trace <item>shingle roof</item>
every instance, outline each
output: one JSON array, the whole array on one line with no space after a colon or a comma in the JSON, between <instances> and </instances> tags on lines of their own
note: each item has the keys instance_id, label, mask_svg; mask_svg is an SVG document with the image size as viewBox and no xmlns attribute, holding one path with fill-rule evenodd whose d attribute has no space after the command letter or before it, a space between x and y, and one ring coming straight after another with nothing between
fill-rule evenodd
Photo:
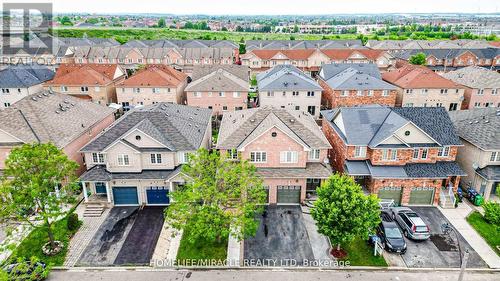
<instances>
[{"instance_id":1,"label":"shingle roof","mask_svg":"<svg viewBox=\"0 0 500 281\"><path fill-rule=\"evenodd\" d=\"M47 85L90 85L88 86L97 85L107 85L117 78L114 77L119 66L116 64L61 64L58 69L53 79L53 80L46 82Z\"/></svg>"},{"instance_id":2,"label":"shingle roof","mask_svg":"<svg viewBox=\"0 0 500 281\"><path fill-rule=\"evenodd\" d=\"M319 75L325 81L347 69L351 68L356 70L370 75L376 78L381 79L381 75L379 70L376 64L370 63L355 64L351 63L331 63L322 65Z\"/></svg>"},{"instance_id":3,"label":"shingle roof","mask_svg":"<svg viewBox=\"0 0 500 281\"><path fill-rule=\"evenodd\" d=\"M476 172L487 180L498 181L500 180L500 165L490 165L483 168L476 170Z\"/></svg>"},{"instance_id":4,"label":"shingle roof","mask_svg":"<svg viewBox=\"0 0 500 281\"><path fill-rule=\"evenodd\" d=\"M390 83L398 86L402 88L461 88L462 86L454 82L443 77L424 66L419 66L407 64L402 67L398 69L387 72L382 75L383 79Z\"/></svg>"},{"instance_id":5,"label":"shingle roof","mask_svg":"<svg viewBox=\"0 0 500 281\"><path fill-rule=\"evenodd\" d=\"M193 71L193 81L186 87L185 91L236 91L240 92L249 90L249 68L245 66L230 65L232 66L220 66L202 67L195 67Z\"/></svg>"},{"instance_id":6,"label":"shingle roof","mask_svg":"<svg viewBox=\"0 0 500 281\"><path fill-rule=\"evenodd\" d=\"M378 146L381 141L391 136L397 130L411 121L433 139L441 146L450 145L462 145L450 119L445 109L440 107L409 107L393 108L377 106L363 106L361 107L342 108L331 110L325 110L321 112L323 116L336 130L348 145ZM342 114L343 126L345 129L345 136L333 122L334 117L339 113Z\"/></svg>"},{"instance_id":7,"label":"shingle roof","mask_svg":"<svg viewBox=\"0 0 500 281\"><path fill-rule=\"evenodd\" d=\"M305 168L257 168L257 174L264 178L323 178L327 178L331 176L332 172L331 168L329 166L322 163L314 163L308 162Z\"/></svg>"},{"instance_id":8,"label":"shingle roof","mask_svg":"<svg viewBox=\"0 0 500 281\"><path fill-rule=\"evenodd\" d=\"M481 109L476 109L464 110L449 112L450 117L458 133L461 138L484 150L500 150L500 109L496 108L483 108Z\"/></svg>"},{"instance_id":9,"label":"shingle roof","mask_svg":"<svg viewBox=\"0 0 500 281\"><path fill-rule=\"evenodd\" d=\"M163 40L132 40L127 42L122 46L133 47L145 47L168 48L203 48L212 47L235 48L240 47L232 41L226 40L172 40L161 39Z\"/></svg>"},{"instance_id":10,"label":"shingle roof","mask_svg":"<svg viewBox=\"0 0 500 281\"><path fill-rule=\"evenodd\" d=\"M88 143L81 151L102 151L111 144L116 141L121 139L123 135L138 127L147 134L159 141L172 151L185 151L196 150L201 146L207 127L210 125L212 110L173 104L161 103L140 108L136 108L128 112L111 126Z\"/></svg>"},{"instance_id":11,"label":"shingle roof","mask_svg":"<svg viewBox=\"0 0 500 281\"><path fill-rule=\"evenodd\" d=\"M358 39L354 40L246 40L246 47L247 51L258 49L318 49L333 49L356 48L364 48L361 40Z\"/></svg>"},{"instance_id":12,"label":"shingle roof","mask_svg":"<svg viewBox=\"0 0 500 281\"><path fill-rule=\"evenodd\" d=\"M24 143L35 142L52 142L60 148L62 148L73 141L82 134L89 130L89 128L115 112L110 108L67 95L42 91L40 93L28 96L18 101L10 107L0 111L0 129L5 131L19 139Z\"/></svg>"},{"instance_id":13,"label":"shingle roof","mask_svg":"<svg viewBox=\"0 0 500 281\"><path fill-rule=\"evenodd\" d=\"M310 77L306 75L300 70L296 67L291 65L278 65L270 69L257 75L257 82L259 91L268 91L291 90L323 90L320 86L315 80Z\"/></svg>"},{"instance_id":14,"label":"shingle roof","mask_svg":"<svg viewBox=\"0 0 500 281\"><path fill-rule=\"evenodd\" d=\"M393 90L398 88L393 85L384 81L380 78L380 74L375 64L366 64L369 65L373 65L373 67L364 68L357 65L353 67L347 66L350 64L343 64L339 67L335 67L335 64L322 65L322 70L325 69L324 71L320 71L320 76L332 89L343 90L355 90L376 89ZM344 69L332 76L332 74L340 69ZM327 79L323 79L326 75L331 76ZM376 68L376 72L370 69L371 68ZM368 69L365 73L364 69Z\"/></svg>"},{"instance_id":15,"label":"shingle roof","mask_svg":"<svg viewBox=\"0 0 500 281\"><path fill-rule=\"evenodd\" d=\"M304 143L311 148L330 148L330 145L311 115L308 113L294 110L280 109L272 107L261 107L252 109L242 110L235 112L224 114L219 131L219 135L217 144L217 148L222 149L230 149L237 148L243 144L252 141L258 134L253 132L259 131L262 132L272 127L277 127L287 132L300 143Z\"/></svg>"},{"instance_id":16,"label":"shingle roof","mask_svg":"<svg viewBox=\"0 0 500 281\"><path fill-rule=\"evenodd\" d=\"M455 71L451 71L443 74L443 78L444 77L453 81L471 88L482 89L488 88L491 89L495 89L500 88L500 73L477 66L468 66Z\"/></svg>"},{"instance_id":17,"label":"shingle roof","mask_svg":"<svg viewBox=\"0 0 500 281\"><path fill-rule=\"evenodd\" d=\"M187 79L187 75L168 66L164 65L149 65L144 68L140 70L119 84L121 86L138 87L142 86L153 87L157 86L160 87L177 87Z\"/></svg>"},{"instance_id":18,"label":"shingle roof","mask_svg":"<svg viewBox=\"0 0 500 281\"><path fill-rule=\"evenodd\" d=\"M457 40L380 40L382 41L374 40L368 40L367 44L370 48L377 49L384 49L388 50L393 49L443 49L441 48L452 49L473 48L480 49L489 48L492 46L485 40L478 40L461 39Z\"/></svg>"},{"instance_id":19,"label":"shingle roof","mask_svg":"<svg viewBox=\"0 0 500 281\"><path fill-rule=\"evenodd\" d=\"M19 65L15 66L8 66L7 68L0 70L0 88L25 88L33 86L51 80L54 76L54 72L44 66L26 66Z\"/></svg>"},{"instance_id":20,"label":"shingle roof","mask_svg":"<svg viewBox=\"0 0 500 281\"><path fill-rule=\"evenodd\" d=\"M368 161L346 161L345 164L346 172L352 176L370 176L374 178L400 178L404 179L419 178L425 178L436 179L447 178L450 176L464 176L466 175L456 162L439 161L435 163L421 163L407 164L403 166L383 166L373 165Z\"/></svg>"},{"instance_id":21,"label":"shingle roof","mask_svg":"<svg viewBox=\"0 0 500 281\"><path fill-rule=\"evenodd\" d=\"M117 172L112 173L106 170L106 167L102 165L97 165L84 172L80 177L80 181L109 181L113 180L136 179L168 179L181 171L182 165L177 166L175 169L167 170L144 170L139 173L115 173Z\"/></svg>"}]
</instances>

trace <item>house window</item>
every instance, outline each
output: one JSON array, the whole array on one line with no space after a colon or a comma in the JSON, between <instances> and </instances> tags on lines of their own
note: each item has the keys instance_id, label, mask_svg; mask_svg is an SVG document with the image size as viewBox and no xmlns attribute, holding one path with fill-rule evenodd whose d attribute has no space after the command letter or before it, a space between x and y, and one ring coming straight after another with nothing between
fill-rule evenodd
<instances>
[{"instance_id":1,"label":"house window","mask_svg":"<svg viewBox=\"0 0 500 281\"><path fill-rule=\"evenodd\" d=\"M389 95L389 91L387 90L383 90L382 92L382 96L388 96Z\"/></svg>"},{"instance_id":2,"label":"house window","mask_svg":"<svg viewBox=\"0 0 500 281\"><path fill-rule=\"evenodd\" d=\"M348 96L349 95L349 91L348 90L344 90L341 92L341 96Z\"/></svg>"},{"instance_id":3,"label":"house window","mask_svg":"<svg viewBox=\"0 0 500 281\"><path fill-rule=\"evenodd\" d=\"M300 110L300 106L295 106L295 110Z\"/></svg>"},{"instance_id":4,"label":"house window","mask_svg":"<svg viewBox=\"0 0 500 281\"><path fill-rule=\"evenodd\" d=\"M4 105L5 108L10 107L11 104L9 102L5 102Z\"/></svg>"},{"instance_id":5,"label":"house window","mask_svg":"<svg viewBox=\"0 0 500 281\"><path fill-rule=\"evenodd\" d=\"M274 92L267 92L267 97L274 97Z\"/></svg>"},{"instance_id":6,"label":"house window","mask_svg":"<svg viewBox=\"0 0 500 281\"><path fill-rule=\"evenodd\" d=\"M368 96L373 96L374 92L374 90L369 90L368 92Z\"/></svg>"},{"instance_id":7,"label":"house window","mask_svg":"<svg viewBox=\"0 0 500 281\"><path fill-rule=\"evenodd\" d=\"M95 86L94 92L95 91L96 92L100 92L100 87L99 86Z\"/></svg>"},{"instance_id":8,"label":"house window","mask_svg":"<svg viewBox=\"0 0 500 281\"><path fill-rule=\"evenodd\" d=\"M235 149L230 149L232 150L228 150L228 158L232 160L238 160L239 156L239 154L237 150Z\"/></svg>"},{"instance_id":9,"label":"house window","mask_svg":"<svg viewBox=\"0 0 500 281\"><path fill-rule=\"evenodd\" d=\"M421 148L421 159L427 159L428 154L428 150L427 148L423 148L422 150Z\"/></svg>"},{"instance_id":10,"label":"house window","mask_svg":"<svg viewBox=\"0 0 500 281\"><path fill-rule=\"evenodd\" d=\"M151 154L151 163L154 164L160 164L162 163L161 154L157 153L158 154Z\"/></svg>"},{"instance_id":11,"label":"house window","mask_svg":"<svg viewBox=\"0 0 500 281\"><path fill-rule=\"evenodd\" d=\"M318 149L312 149L309 153L309 160L319 160L320 158L320 150Z\"/></svg>"},{"instance_id":12,"label":"house window","mask_svg":"<svg viewBox=\"0 0 500 281\"><path fill-rule=\"evenodd\" d=\"M361 90L357 90L357 96L363 96L363 91Z\"/></svg>"},{"instance_id":13,"label":"house window","mask_svg":"<svg viewBox=\"0 0 500 281\"><path fill-rule=\"evenodd\" d=\"M498 89L492 89L492 93L490 94L494 95L497 95L498 91Z\"/></svg>"},{"instance_id":14,"label":"house window","mask_svg":"<svg viewBox=\"0 0 500 281\"><path fill-rule=\"evenodd\" d=\"M449 107L449 111L456 111L458 107L458 103L450 103Z\"/></svg>"},{"instance_id":15,"label":"house window","mask_svg":"<svg viewBox=\"0 0 500 281\"><path fill-rule=\"evenodd\" d=\"M201 92L195 92L194 91L193 96L196 97L200 98L201 96Z\"/></svg>"},{"instance_id":16,"label":"house window","mask_svg":"<svg viewBox=\"0 0 500 281\"><path fill-rule=\"evenodd\" d=\"M250 162L257 163L263 163L267 162L267 153L265 152L259 151L255 151L257 152L251 152L250 155Z\"/></svg>"},{"instance_id":17,"label":"house window","mask_svg":"<svg viewBox=\"0 0 500 281\"><path fill-rule=\"evenodd\" d=\"M152 88L152 92L155 94L161 93L160 92L160 88Z\"/></svg>"},{"instance_id":18,"label":"house window","mask_svg":"<svg viewBox=\"0 0 500 281\"><path fill-rule=\"evenodd\" d=\"M227 106L223 106L222 109L223 111L227 111L228 107L227 109Z\"/></svg>"},{"instance_id":19,"label":"house window","mask_svg":"<svg viewBox=\"0 0 500 281\"><path fill-rule=\"evenodd\" d=\"M225 97L225 92L219 92L219 97Z\"/></svg>"},{"instance_id":20,"label":"house window","mask_svg":"<svg viewBox=\"0 0 500 281\"><path fill-rule=\"evenodd\" d=\"M362 158L366 157L366 152L367 150L365 146L355 146L355 150L354 157L358 158Z\"/></svg>"},{"instance_id":21,"label":"house window","mask_svg":"<svg viewBox=\"0 0 500 281\"><path fill-rule=\"evenodd\" d=\"M134 93L140 93L140 88L134 88Z\"/></svg>"},{"instance_id":22,"label":"house window","mask_svg":"<svg viewBox=\"0 0 500 281\"><path fill-rule=\"evenodd\" d=\"M292 96L297 97L299 96L299 92L297 91L293 91L292 94ZM285 95L285 92L282 93Z\"/></svg>"},{"instance_id":23,"label":"house window","mask_svg":"<svg viewBox=\"0 0 500 281\"><path fill-rule=\"evenodd\" d=\"M419 149L414 149L413 152L412 158L414 159L418 159L419 157Z\"/></svg>"},{"instance_id":24,"label":"house window","mask_svg":"<svg viewBox=\"0 0 500 281\"><path fill-rule=\"evenodd\" d=\"M81 92L88 92L88 87L86 86L82 86L81 88Z\"/></svg>"},{"instance_id":25,"label":"house window","mask_svg":"<svg viewBox=\"0 0 500 281\"><path fill-rule=\"evenodd\" d=\"M307 97L314 97L315 96L315 92L313 91L308 91L307 93Z\"/></svg>"},{"instance_id":26,"label":"house window","mask_svg":"<svg viewBox=\"0 0 500 281\"><path fill-rule=\"evenodd\" d=\"M397 150L395 149L383 149L382 154L382 158L383 160L392 161L396 160L397 156Z\"/></svg>"},{"instance_id":27,"label":"house window","mask_svg":"<svg viewBox=\"0 0 500 281\"><path fill-rule=\"evenodd\" d=\"M129 156L125 154L121 154L119 155L118 156L118 165L121 166L128 166L130 164L129 160Z\"/></svg>"},{"instance_id":28,"label":"house window","mask_svg":"<svg viewBox=\"0 0 500 281\"><path fill-rule=\"evenodd\" d=\"M498 152L492 152L490 157L490 161L493 162L499 162L500 160L500 152L496 151Z\"/></svg>"},{"instance_id":29,"label":"house window","mask_svg":"<svg viewBox=\"0 0 500 281\"><path fill-rule=\"evenodd\" d=\"M428 89L422 89L421 92L422 90L422 94L424 94L428 93Z\"/></svg>"},{"instance_id":30,"label":"house window","mask_svg":"<svg viewBox=\"0 0 500 281\"><path fill-rule=\"evenodd\" d=\"M448 93L448 89L441 89L440 92L442 94L447 94Z\"/></svg>"},{"instance_id":31,"label":"house window","mask_svg":"<svg viewBox=\"0 0 500 281\"><path fill-rule=\"evenodd\" d=\"M440 147L438 150L438 157L447 157L449 156L450 148L449 146L443 146L445 147Z\"/></svg>"},{"instance_id":32,"label":"house window","mask_svg":"<svg viewBox=\"0 0 500 281\"><path fill-rule=\"evenodd\" d=\"M280 162L283 163L297 163L298 161L298 152L296 151L282 151L280 154Z\"/></svg>"},{"instance_id":33,"label":"house window","mask_svg":"<svg viewBox=\"0 0 500 281\"><path fill-rule=\"evenodd\" d=\"M104 155L101 153L92 153L92 160L94 164L103 164L104 162Z\"/></svg>"},{"instance_id":34,"label":"house window","mask_svg":"<svg viewBox=\"0 0 500 281\"><path fill-rule=\"evenodd\" d=\"M238 98L242 95L241 94L240 92L233 92L233 98Z\"/></svg>"},{"instance_id":35,"label":"house window","mask_svg":"<svg viewBox=\"0 0 500 281\"><path fill-rule=\"evenodd\" d=\"M308 106L308 107L307 111L312 115L314 116L315 114L315 108L317 107L313 106Z\"/></svg>"}]
</instances>

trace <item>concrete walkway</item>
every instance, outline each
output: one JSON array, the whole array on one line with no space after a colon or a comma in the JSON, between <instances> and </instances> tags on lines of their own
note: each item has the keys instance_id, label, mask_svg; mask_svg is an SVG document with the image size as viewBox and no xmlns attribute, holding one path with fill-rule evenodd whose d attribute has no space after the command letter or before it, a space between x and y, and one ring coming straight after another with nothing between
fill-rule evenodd
<instances>
[{"instance_id":1,"label":"concrete walkway","mask_svg":"<svg viewBox=\"0 0 500 281\"><path fill-rule=\"evenodd\" d=\"M83 221L82 225L76 234L70 240L68 252L65 259L64 266L74 266L79 259L101 225L107 217L110 209L105 209L100 217L83 217L83 212L85 208L85 204L80 204L75 211L78 215L79 219Z\"/></svg>"},{"instance_id":2,"label":"concrete walkway","mask_svg":"<svg viewBox=\"0 0 500 281\"><path fill-rule=\"evenodd\" d=\"M318 232L317 227L314 220L310 214L303 213L304 222L309 238L314 257L315 260L320 261L325 261L333 259L329 256L329 251L331 247L329 242L327 238L323 235Z\"/></svg>"},{"instance_id":3,"label":"concrete walkway","mask_svg":"<svg viewBox=\"0 0 500 281\"><path fill-rule=\"evenodd\" d=\"M177 240L181 241L180 240L182 233L177 237L175 234L177 233L175 229L171 228L167 223L164 223L163 228L158 239L155 250L151 259L150 265L154 267L164 267L168 262L172 263L175 259L177 253L177 249L180 244Z\"/></svg>"},{"instance_id":4,"label":"concrete walkway","mask_svg":"<svg viewBox=\"0 0 500 281\"><path fill-rule=\"evenodd\" d=\"M452 209L442 209L440 206L439 209L442 213L450 222L454 227L464 238L470 245L488 265L491 268L500 269L500 258L491 248L485 241L472 227L466 220L466 218L473 209L466 203L464 202L459 204L458 208Z\"/></svg>"}]
</instances>

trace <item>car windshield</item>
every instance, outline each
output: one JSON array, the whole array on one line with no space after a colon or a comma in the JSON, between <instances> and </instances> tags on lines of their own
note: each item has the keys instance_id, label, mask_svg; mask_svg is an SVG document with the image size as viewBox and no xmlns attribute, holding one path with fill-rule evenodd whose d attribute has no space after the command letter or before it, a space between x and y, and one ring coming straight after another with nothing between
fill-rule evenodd
<instances>
[{"instance_id":1,"label":"car windshield","mask_svg":"<svg viewBox=\"0 0 500 281\"><path fill-rule=\"evenodd\" d=\"M398 228L387 228L386 231L386 238L394 238L392 239L398 238L402 238L401 232L400 232Z\"/></svg>"}]
</instances>

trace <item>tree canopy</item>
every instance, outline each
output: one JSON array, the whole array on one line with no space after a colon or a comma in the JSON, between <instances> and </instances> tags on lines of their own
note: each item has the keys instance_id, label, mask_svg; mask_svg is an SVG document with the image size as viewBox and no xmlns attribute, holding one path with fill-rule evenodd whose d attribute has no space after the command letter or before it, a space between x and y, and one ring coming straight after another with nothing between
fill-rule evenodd
<instances>
[{"instance_id":1,"label":"tree canopy","mask_svg":"<svg viewBox=\"0 0 500 281\"><path fill-rule=\"evenodd\" d=\"M317 188L317 192L318 198L311 211L312 216L315 220L320 233L330 238L332 244L336 244L339 250L341 244L349 243L356 238L367 238L370 233L380 222L380 213L378 201L375 195L365 195L359 185L351 177L346 175L334 174L323 184Z\"/></svg>"},{"instance_id":2,"label":"tree canopy","mask_svg":"<svg viewBox=\"0 0 500 281\"><path fill-rule=\"evenodd\" d=\"M197 153L190 155L188 163L184 165L182 171L187 181L185 185L173 191L170 195L172 202L166 212L166 221L176 229L183 229L188 226L190 237L186 238L192 242L200 240L217 241L226 236L230 233L239 239L254 235L258 227L257 214L262 212L266 196L262 181L256 173L256 168L247 161L243 160L236 161L230 160L225 155L218 152L210 152L201 148Z\"/></svg>"},{"instance_id":3,"label":"tree canopy","mask_svg":"<svg viewBox=\"0 0 500 281\"><path fill-rule=\"evenodd\" d=\"M425 65L426 61L426 56L425 54L421 52L411 56L409 59L409 63L415 65Z\"/></svg>"}]
</instances>

